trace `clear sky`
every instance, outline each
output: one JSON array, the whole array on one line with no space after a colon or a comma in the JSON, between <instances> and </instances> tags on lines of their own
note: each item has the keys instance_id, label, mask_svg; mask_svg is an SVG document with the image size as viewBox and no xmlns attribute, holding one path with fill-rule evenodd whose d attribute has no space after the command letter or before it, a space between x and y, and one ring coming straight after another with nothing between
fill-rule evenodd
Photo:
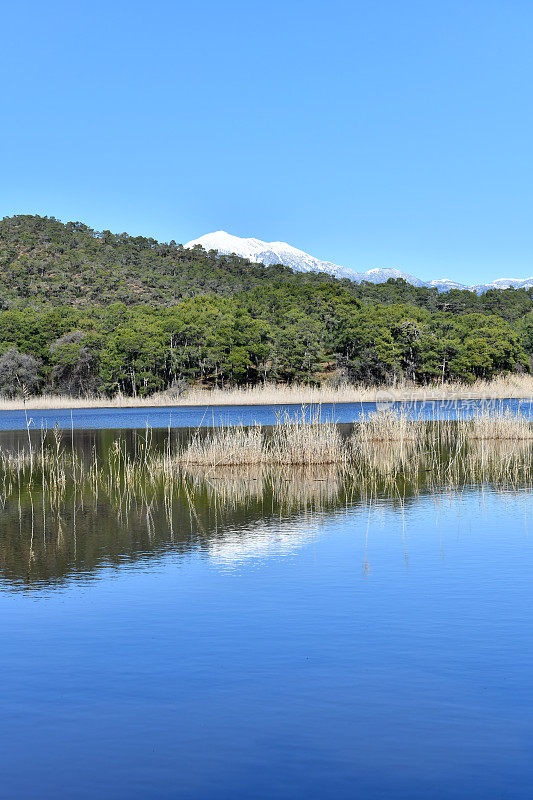
<instances>
[{"instance_id":1,"label":"clear sky","mask_svg":"<svg viewBox=\"0 0 533 800\"><path fill-rule=\"evenodd\" d=\"M529 0L406 0L301 1L140 2L40 0L2 5L0 214L41 213L105 228L184 242L216 229L268 240L283 240L320 258L358 269L398 266L423 278L448 277L472 283L503 277L533 276L533 3Z\"/></svg>"}]
</instances>

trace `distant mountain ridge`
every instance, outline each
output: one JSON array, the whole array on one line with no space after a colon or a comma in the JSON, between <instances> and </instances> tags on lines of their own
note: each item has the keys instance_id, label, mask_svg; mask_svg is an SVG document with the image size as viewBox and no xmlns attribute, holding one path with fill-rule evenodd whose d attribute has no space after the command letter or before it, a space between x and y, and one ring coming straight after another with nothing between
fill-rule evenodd
<instances>
[{"instance_id":1,"label":"distant mountain ridge","mask_svg":"<svg viewBox=\"0 0 533 800\"><path fill-rule=\"evenodd\" d=\"M468 289L479 293L496 288L528 288L533 286L533 277L524 279L510 278L501 278L486 284L470 286L445 278L425 281L397 268L375 268L360 272L353 269L318 259L284 242L267 242L254 238L244 238L232 235L224 231L216 231L190 241L184 247L191 248L198 244L207 251L214 250L221 254L235 254L256 263L262 263L267 265L282 264L300 272L324 272L339 278L347 278L356 282L367 281L373 283L382 283L391 278L402 279L416 287L436 288L440 292L445 292L451 289Z\"/></svg>"}]
</instances>

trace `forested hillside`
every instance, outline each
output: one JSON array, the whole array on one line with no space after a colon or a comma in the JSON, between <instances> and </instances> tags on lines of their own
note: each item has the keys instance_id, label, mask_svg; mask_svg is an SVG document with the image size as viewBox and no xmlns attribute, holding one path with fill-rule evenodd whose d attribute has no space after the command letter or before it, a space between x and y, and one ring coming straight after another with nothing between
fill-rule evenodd
<instances>
[{"instance_id":1,"label":"forested hillside","mask_svg":"<svg viewBox=\"0 0 533 800\"><path fill-rule=\"evenodd\" d=\"M280 278L287 282L312 283L336 280L325 276L296 274L282 265L267 267L249 262L236 256L218 256L214 251L207 253L200 248L193 251L173 242L160 243L153 239L112 233L108 231L96 232L79 222L62 223L55 219L36 216L17 216L0 221L0 301L2 309L42 304L82 306L120 301L130 304L147 303L168 306L194 295L212 293L228 296Z\"/></svg>"},{"instance_id":2,"label":"forested hillside","mask_svg":"<svg viewBox=\"0 0 533 800\"><path fill-rule=\"evenodd\" d=\"M45 390L142 394L198 382L215 386L270 381L352 380L373 383L407 379L422 383L445 379L473 380L511 371L529 369L529 354L533 348L532 290L494 290L479 297L470 291L454 291L439 295L436 290L413 287L401 280L379 285L358 284L324 275L295 273L283 266L266 267L242 259L124 234L97 233L81 223L62 223L52 218L17 216L0 221L0 393Z\"/></svg>"}]
</instances>

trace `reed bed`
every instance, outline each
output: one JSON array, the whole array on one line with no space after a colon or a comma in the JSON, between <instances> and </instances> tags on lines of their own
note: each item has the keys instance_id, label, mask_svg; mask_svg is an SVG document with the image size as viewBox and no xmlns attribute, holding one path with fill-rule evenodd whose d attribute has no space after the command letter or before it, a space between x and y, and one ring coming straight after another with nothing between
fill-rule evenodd
<instances>
[{"instance_id":1,"label":"reed bed","mask_svg":"<svg viewBox=\"0 0 533 800\"><path fill-rule=\"evenodd\" d=\"M285 414L279 417L276 424L270 433L266 433L264 428L259 425L244 427L240 425L211 429L203 438L197 433L186 447L175 455L174 464L201 465L212 468L225 466L271 464L310 465L340 463L345 460L347 452L337 425L331 422L321 422L320 415L316 414L309 420L303 412L295 417Z\"/></svg>"},{"instance_id":2,"label":"reed bed","mask_svg":"<svg viewBox=\"0 0 533 800\"><path fill-rule=\"evenodd\" d=\"M473 399L533 398L533 375L517 374L498 377L489 381L479 380L471 384L456 382L441 382L437 384L418 386L407 383L371 386L349 384L335 385L325 382L319 387L297 384L290 385L268 384L251 387L209 389L198 387L191 387L180 393L171 390L146 397L130 397L118 393L113 398L91 395L76 397L49 394L22 398L9 398L0 396L0 410L100 408L107 407L116 408L184 406L245 405L350 403L373 402L377 399L395 401L459 401Z\"/></svg>"},{"instance_id":3,"label":"reed bed","mask_svg":"<svg viewBox=\"0 0 533 800\"><path fill-rule=\"evenodd\" d=\"M175 467L183 463L213 467L244 465L311 465L373 463L377 447L381 446L396 463L412 457L414 450L425 450L436 455L444 445L458 449L466 442L479 440L512 442L533 439L533 425L519 412L497 409L489 413L485 410L474 413L472 418L434 422L415 417L402 410L381 410L366 414L355 424L353 434L347 439L343 438L337 425L332 422L321 422L319 411L311 418L307 418L305 411L295 417L283 413L269 433L259 425L250 427L232 426L210 430L204 438L196 434L189 444L174 456Z\"/></svg>"},{"instance_id":4,"label":"reed bed","mask_svg":"<svg viewBox=\"0 0 533 800\"><path fill-rule=\"evenodd\" d=\"M404 410L385 409L364 414L357 424L354 440L360 442L362 446L384 442L396 442L419 441L426 435L427 422L419 416L410 415Z\"/></svg>"},{"instance_id":5,"label":"reed bed","mask_svg":"<svg viewBox=\"0 0 533 800\"><path fill-rule=\"evenodd\" d=\"M205 437L201 438L196 434L188 445L174 457L174 462L211 467L230 466L237 464L257 465L264 461L264 438L261 426L244 427L240 425L211 430Z\"/></svg>"},{"instance_id":6,"label":"reed bed","mask_svg":"<svg viewBox=\"0 0 533 800\"><path fill-rule=\"evenodd\" d=\"M347 452L337 425L331 422L322 422L319 413L308 421L303 414L295 419L286 414L278 418L270 439L265 442L264 450L265 454L265 463L272 464L286 464L298 466L305 465L325 465L343 463L347 457Z\"/></svg>"},{"instance_id":7,"label":"reed bed","mask_svg":"<svg viewBox=\"0 0 533 800\"><path fill-rule=\"evenodd\" d=\"M133 503L149 509L154 502L162 502L170 508L175 497L190 497L202 482L222 498L240 493L237 484L265 493L257 487L268 479L272 496L282 498L293 485L295 496L328 498L331 487L349 486L350 497L411 497L423 491L458 490L462 487L480 484L509 488L530 488L533 484L533 441L529 422L517 413L476 414L471 420L439 423L413 420L394 412L379 412L357 423L351 436L343 437L337 425L304 416L294 419L280 417L276 426L268 431L258 425L247 428L237 426L210 430L205 436L198 433L185 445L172 450L170 438L164 447L154 448L149 428L132 451L120 438L101 457L95 451L83 458L57 430L34 447L30 442L15 452L0 452L0 504L12 497L41 497L54 511L72 494L96 503L103 497L117 509L127 510Z\"/></svg>"},{"instance_id":8,"label":"reed bed","mask_svg":"<svg viewBox=\"0 0 533 800\"><path fill-rule=\"evenodd\" d=\"M533 427L530 421L519 412L513 412L509 410L493 412L482 410L469 419L463 419L458 422L459 435L463 434L465 438L473 440L501 440L506 441L527 440L533 438Z\"/></svg>"},{"instance_id":9,"label":"reed bed","mask_svg":"<svg viewBox=\"0 0 533 800\"><path fill-rule=\"evenodd\" d=\"M220 428L196 433L185 445L174 446L169 432L167 441L154 446L149 428L130 447L122 436L98 452L76 450L72 437L53 430L33 445L30 437L16 450L0 451L0 512L10 537L11 559L18 560L22 551L26 576L55 570L69 559L93 557L86 539L106 523L109 541L121 542L126 549L144 541L181 543L193 537L204 547L223 540L224 531L232 530L245 539L249 519L284 518L292 531L292 520L314 521L349 507L371 508L384 503L402 513L407 505L423 495L459 497L463 491L475 489L512 493L533 488L533 444L527 420L511 413L477 414L470 420L427 422L392 412L376 412L355 425L350 435L342 436L337 425L314 418L280 419L272 431L258 426Z\"/></svg>"},{"instance_id":10,"label":"reed bed","mask_svg":"<svg viewBox=\"0 0 533 800\"><path fill-rule=\"evenodd\" d=\"M0 455L0 500L3 504L10 497L31 495L45 497L52 511L74 494L91 502L109 501L116 507L126 507L133 503L148 507L156 500L164 502L175 496L187 497L187 486L193 494L203 484L212 496L216 494L225 501L253 492L259 500L265 490L260 488L267 480L277 499L293 497L327 497L337 493L340 485L348 486L351 496L358 498L388 498L414 496L422 492L460 489L465 486L482 485L503 488L530 488L533 484L533 441L520 439L510 445L504 440L457 440L452 447L444 444L437 449L421 447L416 443L381 443L349 460L326 464L263 463L212 466L182 461L165 453L151 453L146 458L126 453L119 447L100 461L95 455L86 463L66 451L57 454L52 448L45 449L44 458L37 452L31 465L29 454L22 452L15 457Z\"/></svg>"}]
</instances>

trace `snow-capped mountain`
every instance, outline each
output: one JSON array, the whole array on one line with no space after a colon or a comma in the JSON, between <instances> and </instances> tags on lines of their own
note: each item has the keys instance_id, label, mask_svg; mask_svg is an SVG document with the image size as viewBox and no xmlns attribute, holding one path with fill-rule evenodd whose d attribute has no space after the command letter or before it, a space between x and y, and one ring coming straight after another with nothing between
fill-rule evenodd
<instances>
[{"instance_id":1,"label":"snow-capped mountain","mask_svg":"<svg viewBox=\"0 0 533 800\"><path fill-rule=\"evenodd\" d=\"M339 278L348 278L356 282L365 281L381 284L391 278L396 279L401 278L414 286L435 288L443 292L453 289L469 289L481 293L492 288L527 288L533 286L533 277L526 279L498 279L490 283L476 286L468 286L447 278L424 281L410 274L396 268L375 268L360 272L351 268L337 265L332 262L320 260L284 242L267 242L254 238L243 238L232 235L224 231L216 231L190 241L185 246L189 248L199 245L207 251L214 250L221 254L235 254L254 262L268 265L282 264L300 272L325 272Z\"/></svg>"},{"instance_id":2,"label":"snow-capped mountain","mask_svg":"<svg viewBox=\"0 0 533 800\"><path fill-rule=\"evenodd\" d=\"M504 278L497 279L487 284L468 287L475 291L482 292L491 289L503 289L512 287L515 288L529 288L533 286L533 277L531 277L526 279Z\"/></svg>"},{"instance_id":3,"label":"snow-capped mountain","mask_svg":"<svg viewBox=\"0 0 533 800\"><path fill-rule=\"evenodd\" d=\"M353 280L362 280L356 271L339 266L327 261L322 261L284 242L266 242L253 238L241 238L222 231L216 231L189 242L184 246L191 248L196 245L200 245L206 250L215 250L222 254L235 254L254 262L270 265L275 264L282 264L300 272L318 271L326 272L337 277L347 277Z\"/></svg>"},{"instance_id":4,"label":"snow-capped mountain","mask_svg":"<svg viewBox=\"0 0 533 800\"><path fill-rule=\"evenodd\" d=\"M267 242L254 238L241 238L230 234L224 231L216 231L189 242L185 245L188 249L200 244L206 251L214 250L222 254L235 254L254 262L270 265L275 264L282 264L297 271L306 272L312 271L325 272L339 278L348 278L355 281L368 281L374 283L381 283L386 281L390 278L402 278L413 285L418 286L428 285L414 276L395 268L376 268L361 272L326 261L320 260L284 242Z\"/></svg>"}]
</instances>

